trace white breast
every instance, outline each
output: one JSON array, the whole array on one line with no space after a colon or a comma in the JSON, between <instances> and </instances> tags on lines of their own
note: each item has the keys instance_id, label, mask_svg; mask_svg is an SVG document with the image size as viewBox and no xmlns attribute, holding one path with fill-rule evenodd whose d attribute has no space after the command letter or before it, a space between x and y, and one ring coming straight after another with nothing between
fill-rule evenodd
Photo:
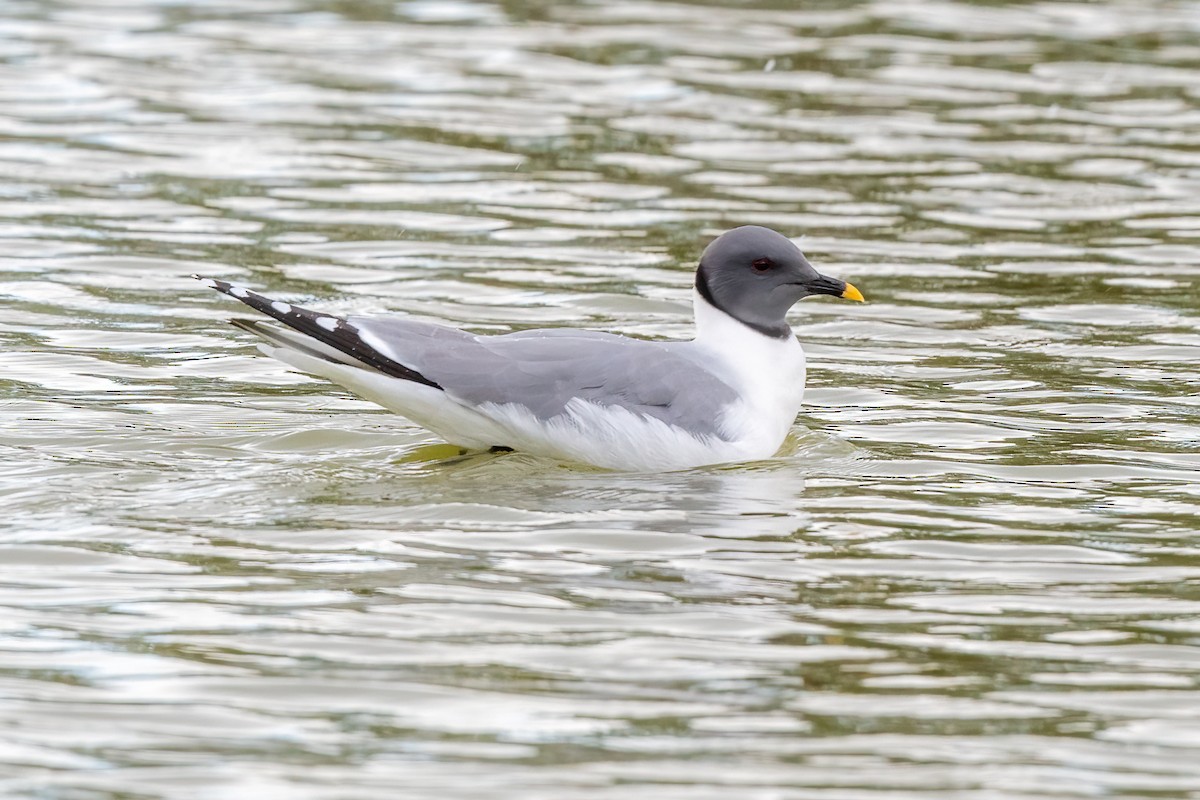
<instances>
[{"instance_id":1,"label":"white breast","mask_svg":"<svg viewBox=\"0 0 1200 800\"><path fill-rule=\"evenodd\" d=\"M804 352L795 337L777 338L760 333L712 306L697 293L694 297L697 331L696 346L723 372L723 376L740 395L740 402L729 409L724 422L730 436L738 441L745 453L744 458L767 458L778 450L793 424L802 404L806 377L806 362Z\"/></svg>"}]
</instances>

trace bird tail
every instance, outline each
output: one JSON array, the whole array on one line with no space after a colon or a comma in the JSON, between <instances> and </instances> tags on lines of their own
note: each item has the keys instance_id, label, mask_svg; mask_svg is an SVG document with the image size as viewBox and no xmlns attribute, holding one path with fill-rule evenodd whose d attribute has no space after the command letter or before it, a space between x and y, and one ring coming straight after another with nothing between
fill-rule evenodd
<instances>
[{"instance_id":1,"label":"bird tail","mask_svg":"<svg viewBox=\"0 0 1200 800\"><path fill-rule=\"evenodd\" d=\"M273 346L293 351L334 363L363 368L367 368L365 364L338 350L328 346L310 336L257 320L234 318L228 321L234 327L257 336Z\"/></svg>"}]
</instances>

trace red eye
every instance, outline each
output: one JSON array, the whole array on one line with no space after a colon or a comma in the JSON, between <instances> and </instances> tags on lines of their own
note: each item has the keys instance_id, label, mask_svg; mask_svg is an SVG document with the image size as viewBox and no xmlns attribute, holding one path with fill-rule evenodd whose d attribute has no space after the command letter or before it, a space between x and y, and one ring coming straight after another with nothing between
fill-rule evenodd
<instances>
[{"instance_id":1,"label":"red eye","mask_svg":"<svg viewBox=\"0 0 1200 800\"><path fill-rule=\"evenodd\" d=\"M761 274L768 272L777 266L775 262L772 259L763 257L752 262L751 266L754 272Z\"/></svg>"}]
</instances>

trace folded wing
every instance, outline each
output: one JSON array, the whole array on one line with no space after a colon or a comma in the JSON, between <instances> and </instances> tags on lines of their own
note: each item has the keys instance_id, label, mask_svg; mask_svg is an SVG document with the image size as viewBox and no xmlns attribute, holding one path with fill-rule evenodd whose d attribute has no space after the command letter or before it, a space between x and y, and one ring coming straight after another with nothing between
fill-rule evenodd
<instances>
[{"instance_id":1,"label":"folded wing","mask_svg":"<svg viewBox=\"0 0 1200 800\"><path fill-rule=\"evenodd\" d=\"M720 436L719 422L722 410L738 398L730 386L687 356L683 349L691 343L652 342L598 332L570 329L547 329L492 336L473 336L456 330L400 318L378 317L351 317L347 320L386 357L403 363L437 383L454 399L471 406L515 404L545 421L568 412L572 400L619 407L699 434Z\"/></svg>"},{"instance_id":2,"label":"folded wing","mask_svg":"<svg viewBox=\"0 0 1200 800\"><path fill-rule=\"evenodd\" d=\"M691 343L651 342L598 332L569 329L547 329L492 336L475 335L450 327L400 317L374 316L338 317L278 301L223 281L199 278L208 285L287 325L289 331L261 323L238 322L238 327L265 338L273 345L344 365L351 365L444 391L449 400L480 411L489 406L521 406L540 421L571 414L572 401L619 408L682 428L692 434L722 438L721 414L738 396L729 385L689 356Z\"/></svg>"}]
</instances>

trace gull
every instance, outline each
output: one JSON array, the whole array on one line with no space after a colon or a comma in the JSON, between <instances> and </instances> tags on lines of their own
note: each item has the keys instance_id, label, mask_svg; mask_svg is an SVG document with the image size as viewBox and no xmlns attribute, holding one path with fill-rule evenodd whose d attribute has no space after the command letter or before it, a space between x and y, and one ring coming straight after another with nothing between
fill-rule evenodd
<instances>
[{"instance_id":1,"label":"gull","mask_svg":"<svg viewBox=\"0 0 1200 800\"><path fill-rule=\"evenodd\" d=\"M406 418L454 444L471 449L513 450L615 470L653 472L770 458L780 449L801 407L806 379L806 357L785 316L805 296L828 295L863 302L861 291L845 281L820 274L791 240L768 227L742 226L720 235L702 252L693 288L696 337L689 341L651 341L591 330L553 328L486 336L398 315L339 316L302 308L217 279L194 276L205 285L242 302L284 325L236 319L232 324L261 338L260 351L300 371L322 377Z\"/></svg>"}]
</instances>

